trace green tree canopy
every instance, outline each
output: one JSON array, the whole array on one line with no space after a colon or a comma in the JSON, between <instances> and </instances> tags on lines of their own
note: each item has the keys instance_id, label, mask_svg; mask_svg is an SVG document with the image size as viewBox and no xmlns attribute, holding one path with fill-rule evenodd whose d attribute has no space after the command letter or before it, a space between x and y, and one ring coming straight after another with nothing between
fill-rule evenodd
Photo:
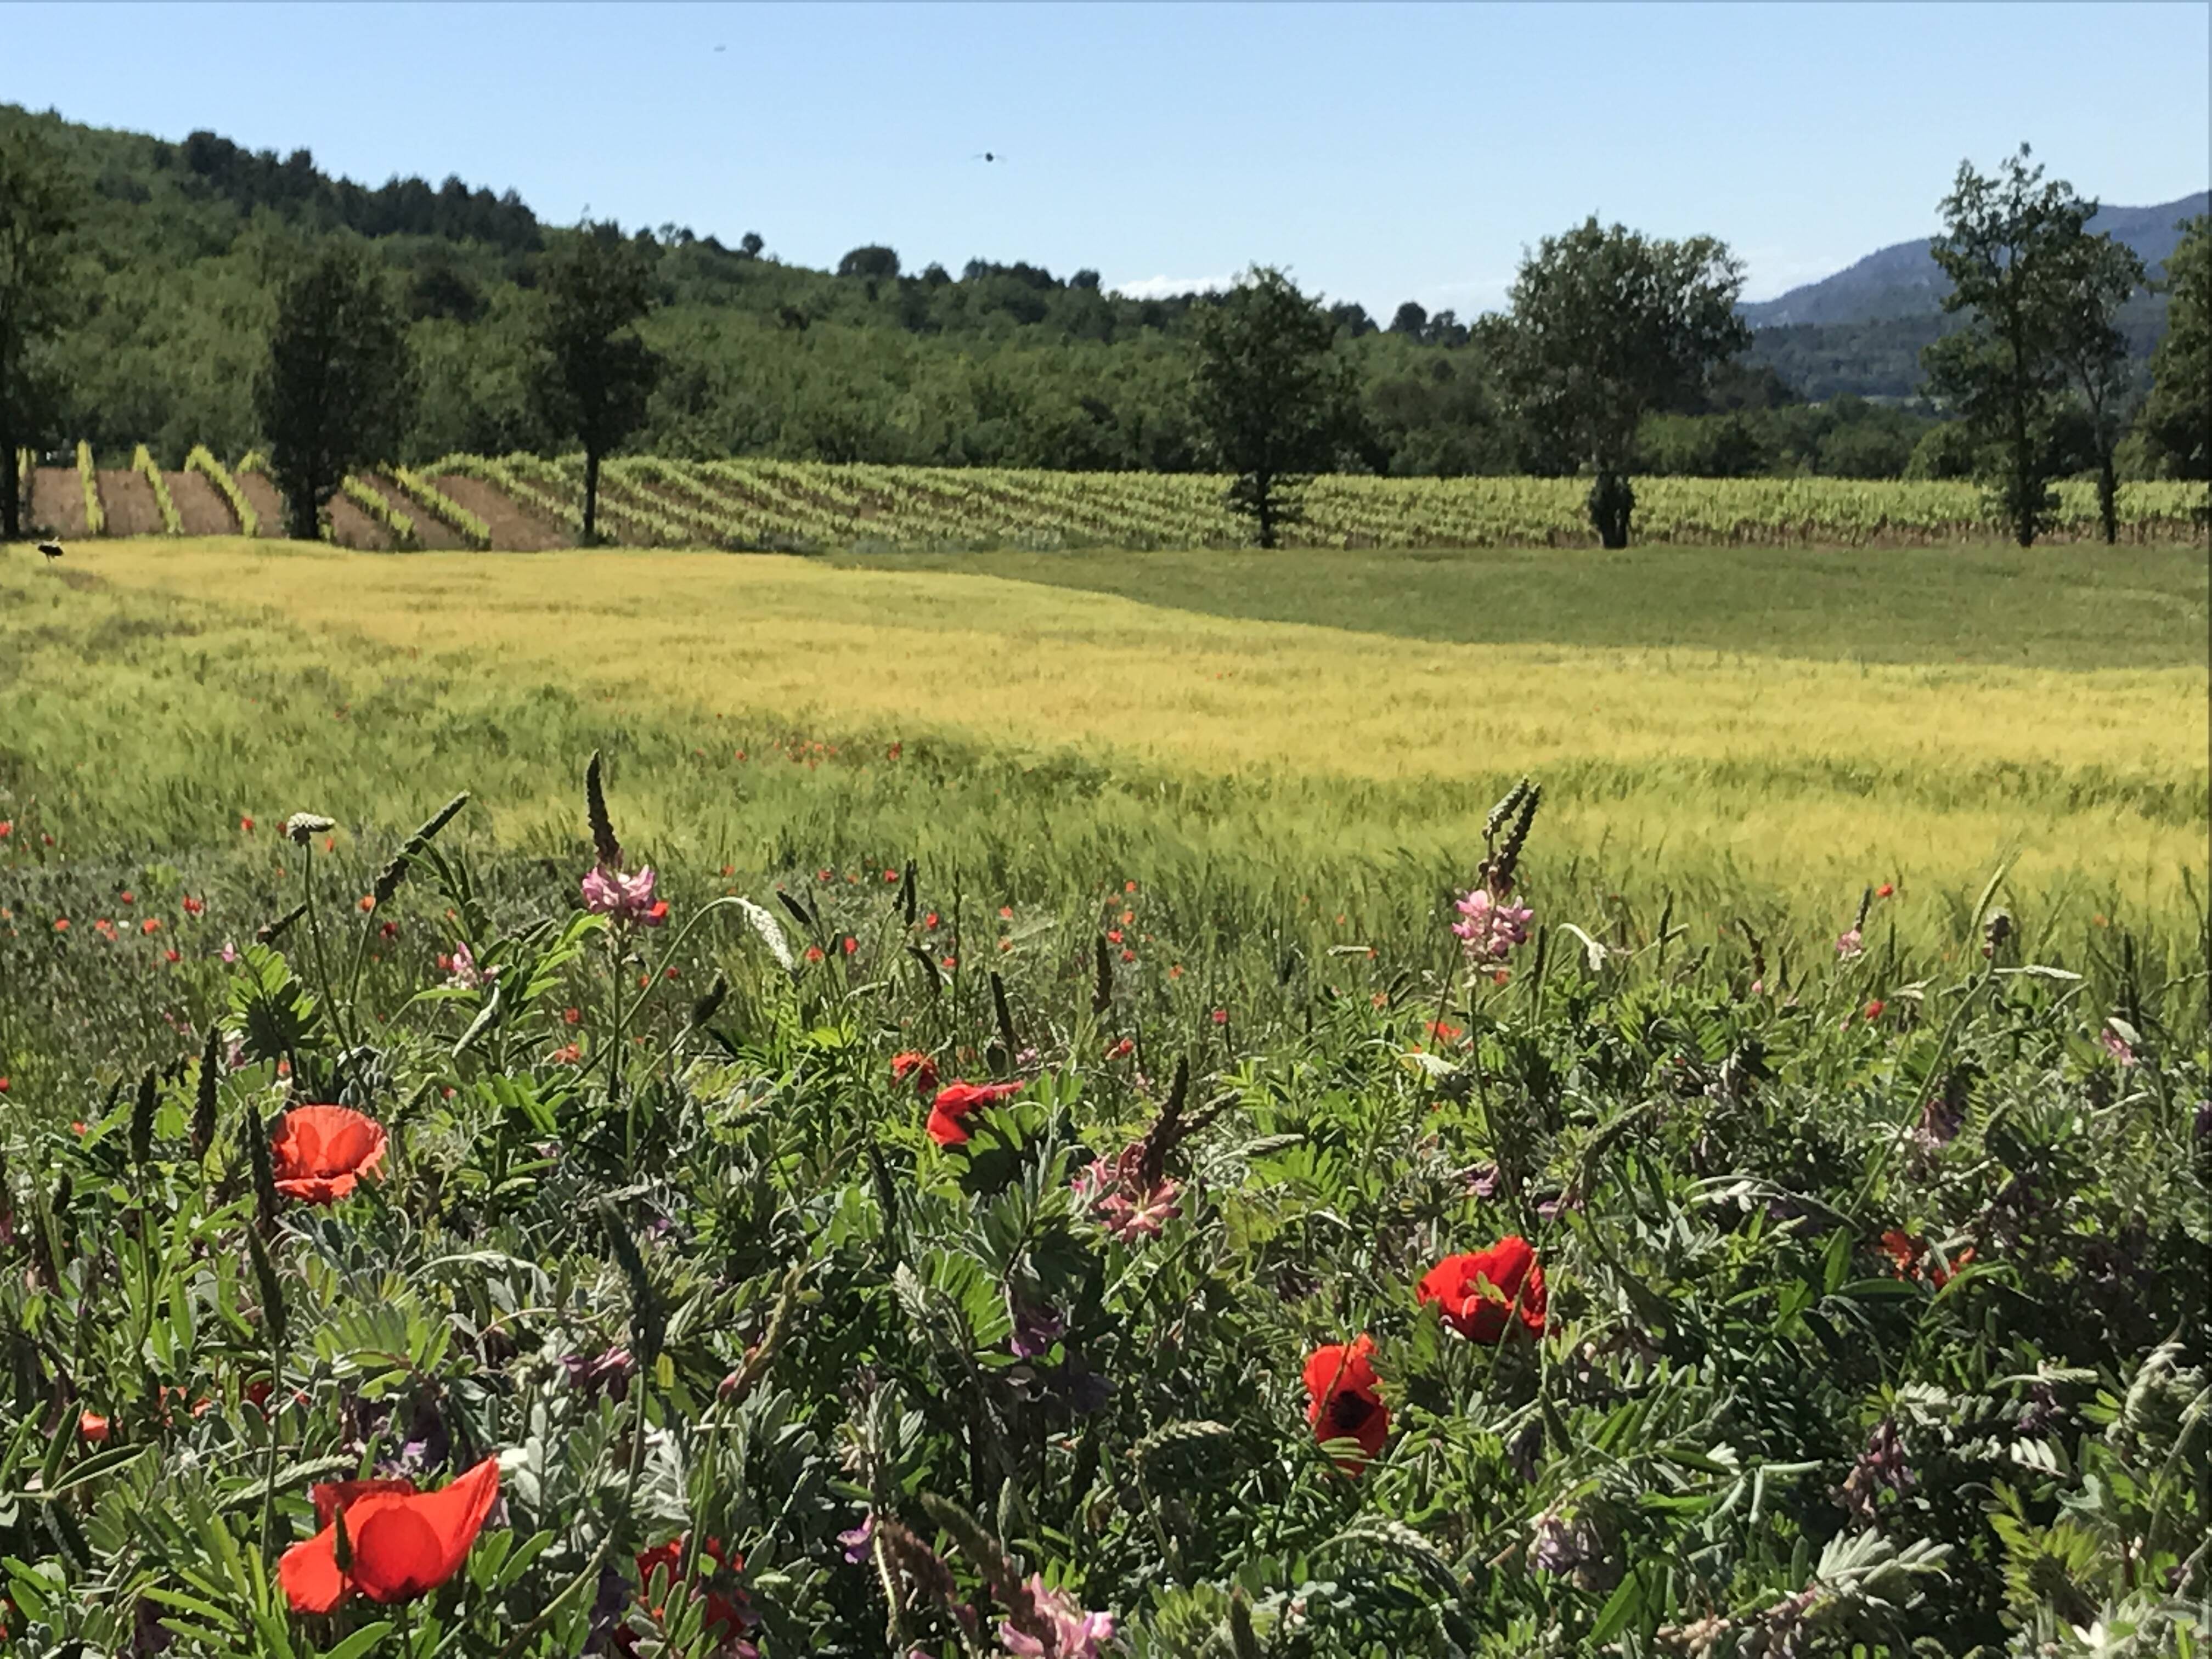
<instances>
[{"instance_id":1,"label":"green tree canopy","mask_svg":"<svg viewBox=\"0 0 2212 1659\"><path fill-rule=\"evenodd\" d=\"M1356 376L1351 362L1335 350L1336 322L1316 298L1309 298L1279 269L1255 265L1224 295L1199 315L1192 398L1193 412L1217 463L1236 476L1226 498L1231 509L1254 519L1261 547L1275 547L1279 526L1297 516L1299 491L1313 473L1330 468L1356 426Z\"/></svg>"},{"instance_id":2,"label":"green tree canopy","mask_svg":"<svg viewBox=\"0 0 2212 1659\"><path fill-rule=\"evenodd\" d=\"M0 536L21 536L23 511L16 458L18 448L36 442L52 402L46 378L39 372L36 351L61 321L68 260L63 240L74 224L73 180L65 178L59 155L33 131L0 129Z\"/></svg>"},{"instance_id":3,"label":"green tree canopy","mask_svg":"<svg viewBox=\"0 0 2212 1659\"><path fill-rule=\"evenodd\" d=\"M2201 216L2187 222L2182 241L2166 262L2164 283L2169 295L2169 326L2152 360L2153 386L2140 423L2171 475L2197 480L2212 480L2212 216Z\"/></svg>"},{"instance_id":4,"label":"green tree canopy","mask_svg":"<svg viewBox=\"0 0 2212 1659\"><path fill-rule=\"evenodd\" d=\"M546 423L553 431L576 434L586 457L583 538L587 544L596 538L597 490L601 459L642 422L663 363L638 335L635 325L655 304L651 248L622 237L613 224L586 224L552 252L542 278L545 305L539 339L541 359L537 398Z\"/></svg>"},{"instance_id":5,"label":"green tree canopy","mask_svg":"<svg viewBox=\"0 0 2212 1659\"><path fill-rule=\"evenodd\" d=\"M2097 204L2080 198L2065 181L2046 181L2025 143L1995 177L1984 177L1962 161L1952 192L1940 204L1946 231L1932 243L1931 254L1954 286L1942 302L1948 313L1967 314L1968 325L1926 347L1923 358L1932 391L1950 402L1976 441L1996 508L2024 548L2048 525L2057 498L2051 488L2055 434L2063 408L2067 382L2063 349L2070 337L2084 337L2073 289L2085 263L2086 226Z\"/></svg>"},{"instance_id":6,"label":"green tree canopy","mask_svg":"<svg viewBox=\"0 0 2212 1659\"><path fill-rule=\"evenodd\" d=\"M258 412L269 447L272 475L286 500L290 533L297 539L315 539L320 507L350 471L392 458L411 412L415 387L404 320L382 271L356 237L333 237L315 246L282 289L266 364L257 387Z\"/></svg>"},{"instance_id":7,"label":"green tree canopy","mask_svg":"<svg viewBox=\"0 0 2212 1659\"><path fill-rule=\"evenodd\" d=\"M1715 368L1750 344L1750 331L1735 312L1745 271L1723 243L1705 236L1675 241L1648 238L1618 224L1604 228L1593 216L1582 227L1545 240L1522 263L1512 288L1506 380L1516 406L1538 446L1596 474L1589 500L1591 517L1605 547L1626 546L1634 495L1628 478L1642 418L1701 393Z\"/></svg>"}]
</instances>

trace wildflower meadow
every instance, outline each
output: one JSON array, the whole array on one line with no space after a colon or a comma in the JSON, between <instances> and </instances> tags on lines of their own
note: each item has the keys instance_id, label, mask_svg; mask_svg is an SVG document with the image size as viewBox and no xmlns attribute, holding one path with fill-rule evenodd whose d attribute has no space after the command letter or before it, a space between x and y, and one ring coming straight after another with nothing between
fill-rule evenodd
<instances>
[{"instance_id":1,"label":"wildflower meadow","mask_svg":"<svg viewBox=\"0 0 2212 1659\"><path fill-rule=\"evenodd\" d=\"M1523 780L1484 815L1457 882L1416 894L1376 936L1346 938L1321 910L1226 912L1102 866L1044 905L915 858L792 870L748 887L629 834L616 767L577 756L561 852L522 859L483 836L465 793L389 838L312 811L238 820L228 865L102 859L97 880L27 848L36 822L9 820L0 1151L7 1372L0 1404L0 1611L12 1652L532 1656L1648 1655L2192 1653L2209 1639L2203 1296L2211 1148L2201 933L2033 937L1987 883L1949 944L1899 945L1893 884L1867 883L1795 960L1750 924L1700 939L1665 913L1583 911L1547 883L1545 789Z\"/></svg>"},{"instance_id":2,"label":"wildflower meadow","mask_svg":"<svg viewBox=\"0 0 2212 1659\"><path fill-rule=\"evenodd\" d=\"M1656 551L1607 576L1490 555L1442 574L1377 562L1419 615L1413 638L1318 555L1288 555L1267 614L1164 554L963 572L643 552L390 556L182 539L0 567L0 1622L8 1651L470 1659L1309 1656L2152 1656L2206 1649L2211 1139L2203 878L2203 571L2160 548L2003 565L2010 554ZM1630 634L1690 577L1742 599L1680 650ZM1851 583L1850 629L1782 605L1784 581ZM1936 623L1986 594L1978 634Z\"/></svg>"}]
</instances>

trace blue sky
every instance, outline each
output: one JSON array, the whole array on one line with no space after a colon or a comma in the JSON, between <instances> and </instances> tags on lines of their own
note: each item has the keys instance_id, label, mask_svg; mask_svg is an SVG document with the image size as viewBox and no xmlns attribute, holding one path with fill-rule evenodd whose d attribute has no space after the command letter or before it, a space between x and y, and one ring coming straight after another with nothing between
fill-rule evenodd
<instances>
[{"instance_id":1,"label":"blue sky","mask_svg":"<svg viewBox=\"0 0 2212 1659\"><path fill-rule=\"evenodd\" d=\"M891 244L911 268L980 257L1100 270L1109 286L1218 281L1253 260L1286 264L1304 285L1386 313L1405 297L1468 313L1498 305L1523 247L1594 211L1659 234L1717 234L1747 261L1753 299L1826 275L1877 246L1926 233L1961 158L1990 169L2021 141L2085 194L2124 205L2166 201L2204 187L2212 171L2212 9L2203 3L1330 5L15 5L0 16L0 99L175 139L205 126L255 148L310 148L322 166L374 185L397 173L516 188L544 216L683 223L730 241L755 228L780 258L819 265L868 240Z\"/></svg>"}]
</instances>

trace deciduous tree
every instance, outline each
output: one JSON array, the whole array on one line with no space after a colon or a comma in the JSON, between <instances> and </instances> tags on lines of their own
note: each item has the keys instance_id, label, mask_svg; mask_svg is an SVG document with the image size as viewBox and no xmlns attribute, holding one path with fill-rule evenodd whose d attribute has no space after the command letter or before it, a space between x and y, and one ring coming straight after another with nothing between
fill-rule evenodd
<instances>
[{"instance_id":1,"label":"deciduous tree","mask_svg":"<svg viewBox=\"0 0 2212 1659\"><path fill-rule=\"evenodd\" d=\"M1701 392L1716 368L1750 343L1750 330L1735 311L1745 270L1723 244L1706 236L1675 241L1647 238L1622 226L1601 227L1594 216L1578 228L1545 240L1524 259L1512 289L1505 378L1517 410L1539 447L1595 473L1588 507L1604 547L1626 547L1635 497L1628 477L1642 417Z\"/></svg>"},{"instance_id":2,"label":"deciduous tree","mask_svg":"<svg viewBox=\"0 0 2212 1659\"><path fill-rule=\"evenodd\" d=\"M2152 359L2153 387L2139 422L2172 475L2196 480L2212 480L2212 216L2200 216L2185 224L2182 240L2166 264L2163 284L2169 295L2168 326Z\"/></svg>"},{"instance_id":3,"label":"deciduous tree","mask_svg":"<svg viewBox=\"0 0 2212 1659\"><path fill-rule=\"evenodd\" d=\"M289 533L297 540L317 538L320 507L350 471L393 458L411 412L415 387L403 316L380 269L350 234L329 239L313 249L282 288L265 368L257 387L257 414L269 444L271 472L286 501Z\"/></svg>"},{"instance_id":4,"label":"deciduous tree","mask_svg":"<svg viewBox=\"0 0 2212 1659\"><path fill-rule=\"evenodd\" d=\"M2139 255L2108 234L2084 234L2071 250L2062 281L2058 354L2072 390L2079 398L2097 463L2100 526L2108 546L2117 541L2117 476L2115 455L2135 390L2126 337L2117 323L2121 307L2146 284L2147 272Z\"/></svg>"},{"instance_id":5,"label":"deciduous tree","mask_svg":"<svg viewBox=\"0 0 2212 1659\"><path fill-rule=\"evenodd\" d=\"M1218 464L1236 476L1226 497L1230 508L1255 520L1261 547L1275 547L1280 526L1297 517L1299 492L1313 473L1329 468L1353 431L1357 417L1354 368L1334 348L1337 325L1316 298L1309 298L1279 270L1255 265L1227 293L1198 315L1193 408Z\"/></svg>"},{"instance_id":6,"label":"deciduous tree","mask_svg":"<svg viewBox=\"0 0 2212 1659\"><path fill-rule=\"evenodd\" d=\"M2078 198L2064 181L2046 181L2025 143L1995 178L1980 175L1969 161L1961 163L1953 191L1940 205L1946 228L1930 251L1953 286L1942 302L1946 312L1968 313L1968 325L1927 346L1922 356L1932 391L1950 402L1977 441L1995 508L2025 548L2049 525L2057 498L2050 486L2054 449L2051 439L2063 405L2067 383L2064 349L2069 337L2087 333L2076 325L2073 292L2096 203Z\"/></svg>"},{"instance_id":7,"label":"deciduous tree","mask_svg":"<svg viewBox=\"0 0 2212 1659\"><path fill-rule=\"evenodd\" d=\"M536 385L541 410L553 430L576 434L586 456L583 538L587 545L597 539L597 497L601 459L641 424L661 365L635 329L655 302L649 251L621 236L616 225L586 223L550 254L542 282L545 301L539 337L541 362Z\"/></svg>"},{"instance_id":8,"label":"deciduous tree","mask_svg":"<svg viewBox=\"0 0 2212 1659\"><path fill-rule=\"evenodd\" d=\"M29 131L0 129L0 536L20 537L26 503L21 498L17 450L37 441L39 420L50 402L34 361L36 348L57 328L64 307L65 253L61 241L74 222L67 181L56 150Z\"/></svg>"}]
</instances>

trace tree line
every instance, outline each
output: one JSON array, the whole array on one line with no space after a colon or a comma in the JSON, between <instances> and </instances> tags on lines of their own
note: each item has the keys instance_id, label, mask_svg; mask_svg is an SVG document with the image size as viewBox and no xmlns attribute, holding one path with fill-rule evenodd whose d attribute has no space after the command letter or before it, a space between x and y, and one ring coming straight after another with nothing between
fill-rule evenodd
<instances>
[{"instance_id":1,"label":"tree line","mask_svg":"<svg viewBox=\"0 0 2212 1659\"><path fill-rule=\"evenodd\" d=\"M137 200L143 174L83 196L33 130L0 124L0 453L84 435L85 404L173 447L266 446L288 499L320 501L351 467L459 452L583 449L593 483L603 456L629 449L690 458L761 453L809 459L1228 472L1263 542L1295 514L1297 482L1316 472L1587 474L1592 522L1608 545L1628 537L1637 474L1986 477L2009 522L2039 524L2051 477L2091 471L2110 494L2124 472L2204 476L2203 349L2205 229L2200 222L2169 264L2172 324L2145 400L2112 319L2146 277L2126 248L2085 230L2094 207L2016 157L1992 180L1963 167L1936 253L1953 278L1950 329L1922 353L1952 418L1846 398L1812 406L1747 354L1740 261L1711 238L1667 241L1591 219L1525 256L1505 313L1466 320L1407 303L1381 328L1359 307L1304 295L1284 271L1256 266L1226 293L1137 301L1019 261L908 272L887 246L855 247L829 276L773 262L755 234L733 250L677 227L626 234L611 223L544 228L513 198L402 180L375 192L322 179L303 152L282 162L198 134L167 159L181 183L175 215L214 195L255 216L229 252L223 305L178 307L230 319L198 414L150 427L109 361L87 349L127 308L128 270L110 271L107 305L86 316L55 249L116 192ZM787 299L741 311L721 302L737 284ZM421 228L374 240L372 212ZM9 527L21 520L11 468L0 499ZM887 306L908 315L899 335L869 323ZM128 222L160 222L160 197Z\"/></svg>"}]
</instances>

